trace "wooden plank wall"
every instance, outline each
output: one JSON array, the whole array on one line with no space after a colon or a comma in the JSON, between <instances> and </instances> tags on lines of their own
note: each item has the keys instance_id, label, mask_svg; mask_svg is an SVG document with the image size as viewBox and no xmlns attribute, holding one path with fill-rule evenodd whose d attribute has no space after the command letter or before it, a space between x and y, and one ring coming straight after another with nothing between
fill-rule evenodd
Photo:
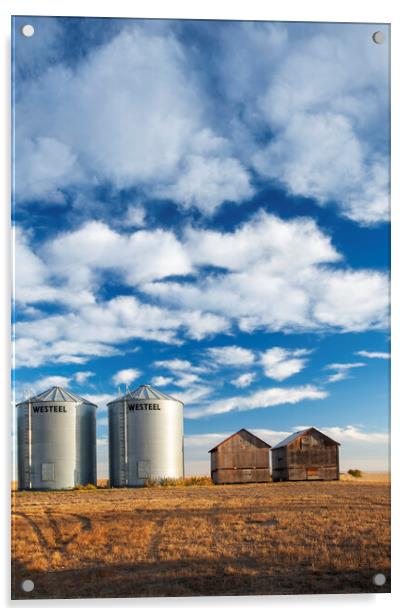
<instances>
[{"instance_id":1,"label":"wooden plank wall","mask_svg":"<svg viewBox=\"0 0 408 616\"><path fill-rule=\"evenodd\" d=\"M211 475L215 483L231 483L262 482L271 480L270 463L270 450L268 446L260 446L259 442L256 438L249 434L242 435L238 434L218 446L216 450L211 452Z\"/></svg>"},{"instance_id":2,"label":"wooden plank wall","mask_svg":"<svg viewBox=\"0 0 408 616\"><path fill-rule=\"evenodd\" d=\"M215 483L241 483L264 482L271 482L270 468L261 469L260 467L255 469L222 469L212 472L212 478Z\"/></svg>"},{"instance_id":3,"label":"wooden plank wall","mask_svg":"<svg viewBox=\"0 0 408 616\"><path fill-rule=\"evenodd\" d=\"M316 439L310 447L304 443L300 444L300 438L286 446L272 451L272 474L273 480L311 480L315 479L332 480L339 478L338 455L338 446L334 444L329 444L322 440L316 446Z\"/></svg>"}]
</instances>

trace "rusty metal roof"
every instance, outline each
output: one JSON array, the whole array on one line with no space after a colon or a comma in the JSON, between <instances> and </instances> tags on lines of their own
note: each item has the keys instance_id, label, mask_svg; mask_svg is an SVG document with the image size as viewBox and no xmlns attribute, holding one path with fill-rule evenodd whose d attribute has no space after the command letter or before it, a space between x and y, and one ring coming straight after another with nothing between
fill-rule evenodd
<instances>
[{"instance_id":1,"label":"rusty metal roof","mask_svg":"<svg viewBox=\"0 0 408 616\"><path fill-rule=\"evenodd\" d=\"M295 440L300 436L305 435L313 431L314 431L333 443L340 446L340 443L329 437L314 427L311 427L306 429L298 431L287 437L272 448L274 450L286 446Z\"/></svg>"},{"instance_id":2,"label":"rusty metal roof","mask_svg":"<svg viewBox=\"0 0 408 616\"><path fill-rule=\"evenodd\" d=\"M271 449L271 446L267 443L248 430L244 428L242 428L236 432L226 438L211 449L208 453L210 453L214 451L219 447L232 438L242 432L244 432L248 434L257 440L264 445Z\"/></svg>"}]
</instances>

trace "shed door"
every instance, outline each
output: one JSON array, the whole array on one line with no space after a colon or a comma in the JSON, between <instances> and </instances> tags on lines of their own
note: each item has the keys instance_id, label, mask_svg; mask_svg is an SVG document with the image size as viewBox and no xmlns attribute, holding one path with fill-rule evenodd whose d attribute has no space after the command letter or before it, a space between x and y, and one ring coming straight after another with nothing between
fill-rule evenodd
<instances>
[{"instance_id":1,"label":"shed door","mask_svg":"<svg viewBox=\"0 0 408 616\"><path fill-rule=\"evenodd\" d=\"M307 479L319 479L319 469L316 467L308 467L307 470Z\"/></svg>"},{"instance_id":2,"label":"shed door","mask_svg":"<svg viewBox=\"0 0 408 616\"><path fill-rule=\"evenodd\" d=\"M139 479L146 479L150 478L150 460L139 460L137 463L137 475Z\"/></svg>"}]
</instances>

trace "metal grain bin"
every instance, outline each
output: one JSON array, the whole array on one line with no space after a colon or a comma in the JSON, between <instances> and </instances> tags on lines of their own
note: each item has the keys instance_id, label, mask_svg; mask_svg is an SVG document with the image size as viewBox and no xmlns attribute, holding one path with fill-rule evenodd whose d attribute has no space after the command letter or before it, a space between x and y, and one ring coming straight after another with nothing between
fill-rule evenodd
<instances>
[{"instance_id":1,"label":"metal grain bin","mask_svg":"<svg viewBox=\"0 0 408 616\"><path fill-rule=\"evenodd\" d=\"M109 424L109 458L110 482L113 487L134 486L143 486L148 479L173 478L180 478L184 476L183 433L183 406L182 402L147 385L143 385L108 404Z\"/></svg>"},{"instance_id":2,"label":"metal grain bin","mask_svg":"<svg viewBox=\"0 0 408 616\"><path fill-rule=\"evenodd\" d=\"M77 485L96 484L96 418L95 413L96 405L60 387L53 387L38 395L32 397L17 405L18 484L19 489L37 489L41 490L70 489Z\"/></svg>"}]
</instances>

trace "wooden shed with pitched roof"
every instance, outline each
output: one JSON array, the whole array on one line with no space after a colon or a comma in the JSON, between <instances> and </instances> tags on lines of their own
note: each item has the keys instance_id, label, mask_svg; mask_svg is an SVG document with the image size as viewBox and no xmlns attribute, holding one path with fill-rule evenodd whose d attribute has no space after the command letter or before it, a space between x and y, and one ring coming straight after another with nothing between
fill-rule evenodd
<instances>
[{"instance_id":1,"label":"wooden shed with pitched roof","mask_svg":"<svg viewBox=\"0 0 408 616\"><path fill-rule=\"evenodd\" d=\"M315 428L313 427L292 434L272 448L272 481L305 480L339 480L339 450L340 444Z\"/></svg>"},{"instance_id":2,"label":"wooden shed with pitched roof","mask_svg":"<svg viewBox=\"0 0 408 616\"><path fill-rule=\"evenodd\" d=\"M221 442L209 451L211 455L211 475L213 482L217 484L230 483L238 483L267 482L271 481L270 458L270 445L244 428L239 430Z\"/></svg>"}]
</instances>

